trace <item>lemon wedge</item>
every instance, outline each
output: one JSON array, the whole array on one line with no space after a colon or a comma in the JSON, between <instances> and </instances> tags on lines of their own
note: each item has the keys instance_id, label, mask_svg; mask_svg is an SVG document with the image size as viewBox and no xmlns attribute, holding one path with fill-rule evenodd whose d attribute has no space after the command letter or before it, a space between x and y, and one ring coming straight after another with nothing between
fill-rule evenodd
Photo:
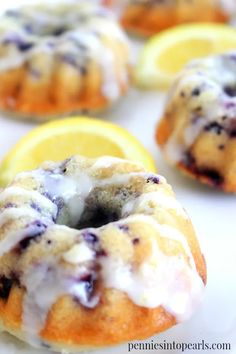
<instances>
[{"instance_id":1,"label":"lemon wedge","mask_svg":"<svg viewBox=\"0 0 236 354\"><path fill-rule=\"evenodd\" d=\"M69 118L45 124L33 130L19 141L7 155L0 165L0 186L5 186L11 181L18 172L29 170L36 168L45 160L60 161L73 155L78 154L94 158L105 155L118 157L141 163L148 171L156 172L155 164L151 156L138 140L126 130L114 124L96 119L82 117L76 118Z\"/></svg>"},{"instance_id":2,"label":"lemon wedge","mask_svg":"<svg viewBox=\"0 0 236 354\"><path fill-rule=\"evenodd\" d=\"M192 59L225 52L231 49L236 49L236 30L226 25L206 23L194 24L181 25L165 31L160 34L153 36L146 44L141 52L134 74L137 86L148 89L164 89L168 87L172 81L176 73L183 68L184 65Z\"/></svg>"}]
</instances>

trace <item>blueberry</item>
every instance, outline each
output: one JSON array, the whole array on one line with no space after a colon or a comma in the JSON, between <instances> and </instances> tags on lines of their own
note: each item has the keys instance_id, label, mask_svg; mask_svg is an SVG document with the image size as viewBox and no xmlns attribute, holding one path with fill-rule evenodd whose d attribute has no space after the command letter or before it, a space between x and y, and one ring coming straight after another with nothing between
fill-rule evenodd
<instances>
[{"instance_id":1,"label":"blueberry","mask_svg":"<svg viewBox=\"0 0 236 354\"><path fill-rule=\"evenodd\" d=\"M194 169L195 167L196 161L194 157L190 152L186 152L184 156L182 161L184 165L191 169Z\"/></svg>"},{"instance_id":2,"label":"blueberry","mask_svg":"<svg viewBox=\"0 0 236 354\"><path fill-rule=\"evenodd\" d=\"M65 54L61 56L61 60L75 68L78 69L77 57L72 54L68 53Z\"/></svg>"},{"instance_id":3,"label":"blueberry","mask_svg":"<svg viewBox=\"0 0 236 354\"><path fill-rule=\"evenodd\" d=\"M22 42L17 45L17 46L19 50L23 52L23 51L27 51L31 49L34 45L35 44L31 43Z\"/></svg>"},{"instance_id":4,"label":"blueberry","mask_svg":"<svg viewBox=\"0 0 236 354\"><path fill-rule=\"evenodd\" d=\"M6 204L5 204L4 208L6 209L10 208L14 208L17 207L16 204L10 202Z\"/></svg>"},{"instance_id":5,"label":"blueberry","mask_svg":"<svg viewBox=\"0 0 236 354\"><path fill-rule=\"evenodd\" d=\"M66 159L61 163L60 168L60 173L64 173L63 174L67 172L67 165L70 161L72 159L68 158Z\"/></svg>"},{"instance_id":6,"label":"blueberry","mask_svg":"<svg viewBox=\"0 0 236 354\"><path fill-rule=\"evenodd\" d=\"M98 242L98 238L96 234L93 233L88 231L84 231L82 235L85 241L91 244L94 244Z\"/></svg>"},{"instance_id":7,"label":"blueberry","mask_svg":"<svg viewBox=\"0 0 236 354\"><path fill-rule=\"evenodd\" d=\"M32 32L33 34L33 26L30 24L25 24L24 27L25 31L31 34Z\"/></svg>"},{"instance_id":8,"label":"blueberry","mask_svg":"<svg viewBox=\"0 0 236 354\"><path fill-rule=\"evenodd\" d=\"M13 280L11 279L6 278L5 276L1 276L0 279L0 298L6 300L9 296L9 294L13 284Z\"/></svg>"},{"instance_id":9,"label":"blueberry","mask_svg":"<svg viewBox=\"0 0 236 354\"><path fill-rule=\"evenodd\" d=\"M194 88L191 93L192 96L199 96L201 92L199 88Z\"/></svg>"},{"instance_id":10,"label":"blueberry","mask_svg":"<svg viewBox=\"0 0 236 354\"><path fill-rule=\"evenodd\" d=\"M19 50L23 52L26 51L30 50L34 45L34 43L27 42L23 40L23 39L16 35L11 35L13 36L10 36L3 41L3 44L6 45L12 44L16 45Z\"/></svg>"},{"instance_id":11,"label":"blueberry","mask_svg":"<svg viewBox=\"0 0 236 354\"><path fill-rule=\"evenodd\" d=\"M46 191L41 194L44 196L56 205L58 210L56 219L57 218L59 213L63 208L65 205L64 199L61 197L54 197L47 191Z\"/></svg>"},{"instance_id":12,"label":"blueberry","mask_svg":"<svg viewBox=\"0 0 236 354\"><path fill-rule=\"evenodd\" d=\"M102 249L101 249L97 251L96 252L96 256L99 257L107 257L108 255L106 251Z\"/></svg>"},{"instance_id":13,"label":"blueberry","mask_svg":"<svg viewBox=\"0 0 236 354\"><path fill-rule=\"evenodd\" d=\"M27 226L31 227L35 227L34 232L33 230L32 234L26 234L26 237L22 240L20 241L19 246L20 250L26 250L30 245L32 241L38 241L45 232L47 228L47 225L43 224L41 221L37 220L35 221L29 225Z\"/></svg>"},{"instance_id":14,"label":"blueberry","mask_svg":"<svg viewBox=\"0 0 236 354\"><path fill-rule=\"evenodd\" d=\"M51 349L51 346L48 344L44 342L41 342L41 346L44 348L45 348L49 350Z\"/></svg>"},{"instance_id":15,"label":"blueberry","mask_svg":"<svg viewBox=\"0 0 236 354\"><path fill-rule=\"evenodd\" d=\"M211 184L216 186L220 186L224 183L224 179L223 178L217 170L210 168L208 168L198 167L197 164L195 157L190 153L186 153L182 162L186 167L196 175L199 176L204 176Z\"/></svg>"},{"instance_id":16,"label":"blueberry","mask_svg":"<svg viewBox=\"0 0 236 354\"><path fill-rule=\"evenodd\" d=\"M160 181L159 177L155 176L151 176L147 178L147 183L150 183L151 182L155 184L159 184L160 182Z\"/></svg>"},{"instance_id":17,"label":"blueberry","mask_svg":"<svg viewBox=\"0 0 236 354\"><path fill-rule=\"evenodd\" d=\"M64 199L61 197L55 197L57 198L53 198L52 200L55 205L56 203L56 205L58 209L59 212L65 205Z\"/></svg>"},{"instance_id":18,"label":"blueberry","mask_svg":"<svg viewBox=\"0 0 236 354\"><path fill-rule=\"evenodd\" d=\"M236 138L236 130L232 130L230 133L230 138Z\"/></svg>"},{"instance_id":19,"label":"blueberry","mask_svg":"<svg viewBox=\"0 0 236 354\"><path fill-rule=\"evenodd\" d=\"M217 170L209 168L199 168L198 171L199 174L206 177L213 185L218 186L222 185L224 181L223 177L220 174Z\"/></svg>"},{"instance_id":20,"label":"blueberry","mask_svg":"<svg viewBox=\"0 0 236 354\"><path fill-rule=\"evenodd\" d=\"M59 27L55 29L52 33L53 36L60 36L64 34L62 33L64 33L68 30L64 27Z\"/></svg>"},{"instance_id":21,"label":"blueberry","mask_svg":"<svg viewBox=\"0 0 236 354\"><path fill-rule=\"evenodd\" d=\"M42 234L39 234L34 236L28 237L27 237L20 242L19 244L20 248L22 251L27 249L32 241L37 241L41 235Z\"/></svg>"},{"instance_id":22,"label":"blueberry","mask_svg":"<svg viewBox=\"0 0 236 354\"><path fill-rule=\"evenodd\" d=\"M225 108L228 109L235 108L236 106L236 104L233 102L228 102L225 104Z\"/></svg>"},{"instance_id":23,"label":"blueberry","mask_svg":"<svg viewBox=\"0 0 236 354\"><path fill-rule=\"evenodd\" d=\"M225 86L223 89L226 94L231 97L235 97L236 95L236 86Z\"/></svg>"},{"instance_id":24,"label":"blueberry","mask_svg":"<svg viewBox=\"0 0 236 354\"><path fill-rule=\"evenodd\" d=\"M235 138L236 136L236 119L233 119L228 122L226 130L230 138Z\"/></svg>"},{"instance_id":25,"label":"blueberry","mask_svg":"<svg viewBox=\"0 0 236 354\"><path fill-rule=\"evenodd\" d=\"M133 244L135 245L139 244L140 240L139 238L134 238L132 241Z\"/></svg>"},{"instance_id":26,"label":"blueberry","mask_svg":"<svg viewBox=\"0 0 236 354\"><path fill-rule=\"evenodd\" d=\"M30 226L34 226L41 229L46 229L47 228L47 224L46 226L41 220L36 220L29 225Z\"/></svg>"},{"instance_id":27,"label":"blueberry","mask_svg":"<svg viewBox=\"0 0 236 354\"><path fill-rule=\"evenodd\" d=\"M126 232L130 231L129 230L129 226L127 225L118 225L118 228L123 231Z\"/></svg>"},{"instance_id":28,"label":"blueberry","mask_svg":"<svg viewBox=\"0 0 236 354\"><path fill-rule=\"evenodd\" d=\"M42 209L34 202L32 202L30 206L31 206L31 208L39 212L40 214L42 211Z\"/></svg>"},{"instance_id":29,"label":"blueberry","mask_svg":"<svg viewBox=\"0 0 236 354\"><path fill-rule=\"evenodd\" d=\"M94 290L94 286L95 278L93 274L88 274L90 275L87 275L81 278L80 281L83 282L88 298L90 298Z\"/></svg>"},{"instance_id":30,"label":"blueberry","mask_svg":"<svg viewBox=\"0 0 236 354\"><path fill-rule=\"evenodd\" d=\"M218 123L216 122L212 122L210 123L204 127L204 130L208 132L210 131L214 131L217 135L220 135L221 133L224 129L224 127Z\"/></svg>"},{"instance_id":31,"label":"blueberry","mask_svg":"<svg viewBox=\"0 0 236 354\"><path fill-rule=\"evenodd\" d=\"M84 76L88 75L87 74L87 69L84 65L83 67L79 67L81 75Z\"/></svg>"}]
</instances>

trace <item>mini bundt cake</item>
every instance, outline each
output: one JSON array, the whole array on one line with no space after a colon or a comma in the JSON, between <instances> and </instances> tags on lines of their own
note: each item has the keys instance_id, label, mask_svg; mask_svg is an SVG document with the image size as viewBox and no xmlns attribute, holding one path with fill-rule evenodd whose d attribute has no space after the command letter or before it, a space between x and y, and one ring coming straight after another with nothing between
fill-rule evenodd
<instances>
[{"instance_id":1,"label":"mini bundt cake","mask_svg":"<svg viewBox=\"0 0 236 354\"><path fill-rule=\"evenodd\" d=\"M217 187L227 192L236 192L236 52L232 52L196 60L187 65L177 77L170 90L163 118L158 125L157 132L157 140L159 144L163 149L168 161L175 165L192 176L209 185Z\"/></svg>"},{"instance_id":2,"label":"mini bundt cake","mask_svg":"<svg viewBox=\"0 0 236 354\"><path fill-rule=\"evenodd\" d=\"M70 1L66 3L25 6L21 8L7 11L0 19L0 109L12 113L17 116L36 118L42 120L48 119L52 116L67 114L83 110L99 110L110 104L127 91L129 84L130 68L129 45L126 37L116 21L108 10L86 1Z\"/></svg>"},{"instance_id":3,"label":"mini bundt cake","mask_svg":"<svg viewBox=\"0 0 236 354\"><path fill-rule=\"evenodd\" d=\"M118 344L129 340L145 338L164 330L189 317L201 299L206 279L206 269L204 260L190 220L176 199L172 190L163 177L149 173L140 165L116 158L102 157L96 160L88 159L77 156L60 163L45 163L40 169L19 174L9 186L0 193L0 319L5 330L35 346L42 346L53 349L64 349L68 350L91 349Z\"/></svg>"},{"instance_id":4,"label":"mini bundt cake","mask_svg":"<svg viewBox=\"0 0 236 354\"><path fill-rule=\"evenodd\" d=\"M230 16L229 12L236 8L234 0L225 0L221 1L215 0L161 0L127 0L123 1L115 0L104 0L117 7L121 15L121 21L124 27L129 31L145 36L149 36L167 28L183 23L190 22L226 22Z\"/></svg>"}]
</instances>

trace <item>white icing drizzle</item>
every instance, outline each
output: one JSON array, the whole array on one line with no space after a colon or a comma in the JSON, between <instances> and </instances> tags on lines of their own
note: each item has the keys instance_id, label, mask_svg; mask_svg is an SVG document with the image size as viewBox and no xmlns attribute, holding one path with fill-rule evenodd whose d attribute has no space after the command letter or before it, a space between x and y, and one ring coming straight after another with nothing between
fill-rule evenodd
<instances>
[{"instance_id":1,"label":"white icing drizzle","mask_svg":"<svg viewBox=\"0 0 236 354\"><path fill-rule=\"evenodd\" d=\"M88 257L83 259L77 259L76 264L74 261L74 254L76 251L73 246L71 250L63 255L64 260L69 257L69 263L71 263L71 259L73 259L73 263L78 266L73 269L73 278L66 270L57 259L53 259L49 260L45 263L35 264L25 272L22 281L27 290L24 300L23 307L23 327L27 336L26 340L31 344L35 346L40 346L38 335L43 328L49 312L52 307L58 300L61 296L70 295L78 300L81 304L87 307L94 308L98 303L100 297L96 296L89 300L86 290L86 283L78 280L81 276L87 272L87 267L85 267L84 262L88 261ZM82 243L82 244L76 246L84 248L87 246Z\"/></svg>"},{"instance_id":2,"label":"white icing drizzle","mask_svg":"<svg viewBox=\"0 0 236 354\"><path fill-rule=\"evenodd\" d=\"M73 178L69 177L58 174L49 174L41 175L41 180L43 184L46 191L48 191L53 199L59 197L63 199L67 206L69 213L69 224L73 227L77 225L80 218L84 210L84 202L86 198L93 188L94 184L91 178L87 174L81 173Z\"/></svg>"}]
</instances>

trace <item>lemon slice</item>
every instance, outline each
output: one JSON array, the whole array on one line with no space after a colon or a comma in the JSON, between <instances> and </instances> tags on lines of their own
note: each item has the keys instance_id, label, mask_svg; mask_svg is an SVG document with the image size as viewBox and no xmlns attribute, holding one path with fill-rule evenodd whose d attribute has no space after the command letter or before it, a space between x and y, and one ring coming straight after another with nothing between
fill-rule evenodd
<instances>
[{"instance_id":1,"label":"lemon slice","mask_svg":"<svg viewBox=\"0 0 236 354\"><path fill-rule=\"evenodd\" d=\"M142 51L135 70L135 81L139 87L152 89L159 88L163 89L168 87L176 73L189 61L195 58L203 57L208 55L220 53L236 48L236 30L226 25L204 23L206 24L191 24L178 26L165 31L160 34L156 35L149 40Z\"/></svg>"},{"instance_id":2,"label":"lemon slice","mask_svg":"<svg viewBox=\"0 0 236 354\"><path fill-rule=\"evenodd\" d=\"M29 170L36 168L45 160L59 161L76 154L82 155L95 158L100 156L107 155L118 157L141 163L148 171L156 172L155 164L151 156L138 140L126 130L114 124L95 119L83 117L65 119L45 124L33 130L17 143L17 144L7 155L0 166L0 185L5 186L11 181L18 172Z\"/></svg>"}]
</instances>

